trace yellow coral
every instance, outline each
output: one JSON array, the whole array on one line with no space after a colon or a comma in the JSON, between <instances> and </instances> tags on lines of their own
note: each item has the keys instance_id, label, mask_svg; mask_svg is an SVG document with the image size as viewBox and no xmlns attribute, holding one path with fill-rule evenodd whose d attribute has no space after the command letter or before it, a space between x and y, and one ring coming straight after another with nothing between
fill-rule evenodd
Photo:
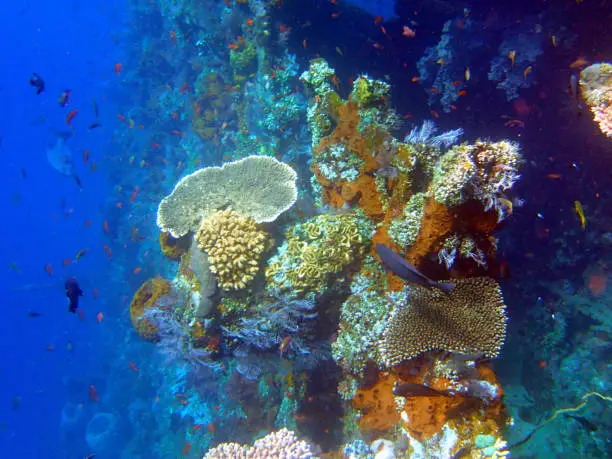
<instances>
[{"instance_id":1,"label":"yellow coral","mask_svg":"<svg viewBox=\"0 0 612 459\"><path fill-rule=\"evenodd\" d=\"M158 341L158 327L153 321L146 317L147 310L155 307L155 303L162 297L169 294L171 284L169 280L160 278L146 280L134 295L130 305L130 316L133 327L142 339L154 342Z\"/></svg>"},{"instance_id":2,"label":"yellow coral","mask_svg":"<svg viewBox=\"0 0 612 459\"><path fill-rule=\"evenodd\" d=\"M253 219L231 210L219 211L207 219L203 219L196 237L196 241L200 249L208 254L210 269L217 277L219 286L226 290L239 290L244 288L256 275L259 270L259 263L265 248L267 236L265 232L258 229Z\"/></svg>"}]
</instances>

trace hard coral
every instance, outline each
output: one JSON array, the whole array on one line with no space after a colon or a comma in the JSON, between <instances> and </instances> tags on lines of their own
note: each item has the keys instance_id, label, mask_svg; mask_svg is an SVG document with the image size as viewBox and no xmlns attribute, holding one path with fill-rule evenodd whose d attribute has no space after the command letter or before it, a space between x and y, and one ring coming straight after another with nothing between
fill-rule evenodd
<instances>
[{"instance_id":1,"label":"hard coral","mask_svg":"<svg viewBox=\"0 0 612 459\"><path fill-rule=\"evenodd\" d=\"M160 298L169 294L171 285L169 280L161 278L154 278L145 281L133 297L130 306L130 316L133 327L142 339L153 342L157 342L159 338L157 325L146 317L147 311L156 307L156 303Z\"/></svg>"},{"instance_id":2,"label":"hard coral","mask_svg":"<svg viewBox=\"0 0 612 459\"><path fill-rule=\"evenodd\" d=\"M254 278L259 270L261 256L265 249L267 236L265 232L258 229L253 219L231 210L224 210L216 213L202 222L195 239L201 250L207 253L210 264L210 269L217 277L219 286L226 290L237 290L244 289L249 282Z\"/></svg>"},{"instance_id":3,"label":"hard coral","mask_svg":"<svg viewBox=\"0 0 612 459\"><path fill-rule=\"evenodd\" d=\"M437 289L427 289L420 287L410 288L406 304L397 304L385 329L384 336L379 345L384 363L389 366L393 366L431 350L442 350L455 353L484 355L490 358L498 356L505 340L507 316L505 312L506 308L498 284L491 278L469 278L460 280L451 280L454 286L449 294L443 294Z\"/></svg>"},{"instance_id":4,"label":"hard coral","mask_svg":"<svg viewBox=\"0 0 612 459\"><path fill-rule=\"evenodd\" d=\"M160 247L164 256L170 260L174 261L178 261L183 254L186 253L189 247L189 241L185 238L175 238L171 236L169 232L161 232L159 236L159 241Z\"/></svg>"},{"instance_id":5,"label":"hard coral","mask_svg":"<svg viewBox=\"0 0 612 459\"><path fill-rule=\"evenodd\" d=\"M169 232L173 237L180 237L198 229L202 220L222 208L230 207L253 218L257 223L274 221L280 214L292 207L297 198L296 172L288 165L268 156L250 156L243 159L225 164L221 167L206 167L186 176L179 181L171 194L163 199L158 208L157 223L161 230Z\"/></svg>"},{"instance_id":6,"label":"hard coral","mask_svg":"<svg viewBox=\"0 0 612 459\"><path fill-rule=\"evenodd\" d=\"M259 458L263 459L267 458L286 459L307 459L315 457L313 449L307 442L298 439L294 432L285 428L275 431L254 442L253 446L244 445L240 445L236 443L223 443L214 448L210 449L205 455L203 459L236 459Z\"/></svg>"}]
</instances>

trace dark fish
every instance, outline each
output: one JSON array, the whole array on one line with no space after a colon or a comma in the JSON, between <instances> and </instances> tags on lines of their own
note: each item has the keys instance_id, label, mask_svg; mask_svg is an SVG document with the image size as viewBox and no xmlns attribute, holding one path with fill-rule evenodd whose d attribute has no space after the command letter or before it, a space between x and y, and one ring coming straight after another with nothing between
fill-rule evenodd
<instances>
[{"instance_id":1,"label":"dark fish","mask_svg":"<svg viewBox=\"0 0 612 459\"><path fill-rule=\"evenodd\" d=\"M590 432L595 432L599 430L599 427L589 420L582 416L572 415L566 415L569 417L573 419L579 423L583 428Z\"/></svg>"},{"instance_id":2,"label":"dark fish","mask_svg":"<svg viewBox=\"0 0 612 459\"><path fill-rule=\"evenodd\" d=\"M90 130L92 130L101 126L102 125L98 122L95 122L93 123L88 126L89 131Z\"/></svg>"},{"instance_id":3,"label":"dark fish","mask_svg":"<svg viewBox=\"0 0 612 459\"><path fill-rule=\"evenodd\" d=\"M77 173L73 173L72 176L75 181L80 189L83 189L82 183L80 179L76 174Z\"/></svg>"},{"instance_id":4,"label":"dark fish","mask_svg":"<svg viewBox=\"0 0 612 459\"><path fill-rule=\"evenodd\" d=\"M80 288L76 279L73 277L66 280L65 285L65 292L66 296L69 300L69 312L76 313L79 306L79 297L83 296L83 292Z\"/></svg>"},{"instance_id":5,"label":"dark fish","mask_svg":"<svg viewBox=\"0 0 612 459\"><path fill-rule=\"evenodd\" d=\"M573 73L570 77L569 87L571 96L574 98L580 111L584 110L583 109L579 89L579 84L578 75L574 74Z\"/></svg>"},{"instance_id":6,"label":"dark fish","mask_svg":"<svg viewBox=\"0 0 612 459\"><path fill-rule=\"evenodd\" d=\"M396 383L393 389L393 394L398 396L405 397L429 397L436 396L451 397L452 395L448 393L443 391L439 391L421 384L415 383L402 383L400 384Z\"/></svg>"},{"instance_id":7,"label":"dark fish","mask_svg":"<svg viewBox=\"0 0 612 459\"><path fill-rule=\"evenodd\" d=\"M41 317L42 315L43 314L33 311L29 311L27 314L28 317L32 318Z\"/></svg>"},{"instance_id":8,"label":"dark fish","mask_svg":"<svg viewBox=\"0 0 612 459\"><path fill-rule=\"evenodd\" d=\"M61 107L65 107L70 104L70 98L71 90L69 89L65 89L60 95L59 100L58 98L58 103Z\"/></svg>"},{"instance_id":9,"label":"dark fish","mask_svg":"<svg viewBox=\"0 0 612 459\"><path fill-rule=\"evenodd\" d=\"M99 112L97 103L95 99L92 99L92 104L94 112L96 122L98 120L99 116Z\"/></svg>"},{"instance_id":10,"label":"dark fish","mask_svg":"<svg viewBox=\"0 0 612 459\"><path fill-rule=\"evenodd\" d=\"M36 73L32 73L32 75L30 78L29 83L36 88L36 94L39 95L45 90L45 83L43 79Z\"/></svg>"},{"instance_id":11,"label":"dark fish","mask_svg":"<svg viewBox=\"0 0 612 459\"><path fill-rule=\"evenodd\" d=\"M436 288L447 294L453 289L454 285L450 283L437 282L432 280L424 275L402 257L387 246L383 244L376 244L376 251L384 265L395 274L409 282L417 284L427 288Z\"/></svg>"}]
</instances>

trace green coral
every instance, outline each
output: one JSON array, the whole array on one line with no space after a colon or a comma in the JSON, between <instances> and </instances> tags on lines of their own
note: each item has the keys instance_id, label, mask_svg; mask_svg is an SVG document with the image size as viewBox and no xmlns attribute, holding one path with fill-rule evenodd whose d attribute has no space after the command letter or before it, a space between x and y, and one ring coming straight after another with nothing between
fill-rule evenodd
<instances>
[{"instance_id":1,"label":"green coral","mask_svg":"<svg viewBox=\"0 0 612 459\"><path fill-rule=\"evenodd\" d=\"M310 62L309 69L300 75L300 80L314 91L315 94L321 97L333 90L332 85L332 80L335 72L324 59L315 59Z\"/></svg>"},{"instance_id":2,"label":"green coral","mask_svg":"<svg viewBox=\"0 0 612 459\"><path fill-rule=\"evenodd\" d=\"M390 85L382 81L369 78L367 75L360 75L354 82L352 91L350 95L350 99L358 104L359 108L363 109L378 105L390 96Z\"/></svg>"},{"instance_id":3,"label":"green coral","mask_svg":"<svg viewBox=\"0 0 612 459\"><path fill-rule=\"evenodd\" d=\"M230 64L235 73L244 74L253 71L256 63L257 51L255 46L252 41L247 40L236 49L232 49L230 52Z\"/></svg>"},{"instance_id":4,"label":"green coral","mask_svg":"<svg viewBox=\"0 0 612 459\"><path fill-rule=\"evenodd\" d=\"M293 297L297 296L314 295L326 291L332 279L338 284L338 275L344 271L347 266L359 259L365 250L365 241L358 224L358 218L350 215L319 215L304 223L297 224L288 230L286 234L286 241L280 246L278 254L270 259L266 274L268 288Z\"/></svg>"},{"instance_id":5,"label":"green coral","mask_svg":"<svg viewBox=\"0 0 612 459\"><path fill-rule=\"evenodd\" d=\"M401 217L393 219L392 218L388 233L392 240L402 247L406 248L415 242L421 227L421 221L424 213L424 209L427 198L426 193L417 193L411 197L405 208Z\"/></svg>"}]
</instances>

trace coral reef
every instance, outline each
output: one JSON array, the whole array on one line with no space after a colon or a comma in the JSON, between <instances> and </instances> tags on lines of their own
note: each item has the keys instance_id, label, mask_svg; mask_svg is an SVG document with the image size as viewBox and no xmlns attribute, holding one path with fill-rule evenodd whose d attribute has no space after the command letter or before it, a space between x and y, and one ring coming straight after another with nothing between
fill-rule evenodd
<instances>
[{"instance_id":1,"label":"coral reef","mask_svg":"<svg viewBox=\"0 0 612 459\"><path fill-rule=\"evenodd\" d=\"M259 270L259 266L262 254L265 250L267 236L265 232L258 229L253 219L229 209L223 211L219 211L207 218L203 219L196 235L195 240L201 250L207 253L210 264L210 269L216 276L220 287L226 290L237 290L244 289L249 282L253 279Z\"/></svg>"},{"instance_id":2,"label":"coral reef","mask_svg":"<svg viewBox=\"0 0 612 459\"><path fill-rule=\"evenodd\" d=\"M298 439L294 432L285 428L275 431L254 442L253 446L242 445L235 443L223 443L211 449L204 455L204 459L238 459L255 458L302 459L314 458L314 450L307 442Z\"/></svg>"},{"instance_id":3,"label":"coral reef","mask_svg":"<svg viewBox=\"0 0 612 459\"><path fill-rule=\"evenodd\" d=\"M612 138L612 64L604 62L590 65L581 71L579 83L580 87L581 97L589 107L594 116L594 121L599 124L600 131L610 138Z\"/></svg>"},{"instance_id":4,"label":"coral reef","mask_svg":"<svg viewBox=\"0 0 612 459\"><path fill-rule=\"evenodd\" d=\"M297 198L297 189L296 185L297 175L291 167L273 158L262 156L251 156L234 162L226 163L221 167L206 167L186 176L179 181L170 195L164 198L159 205L157 216L157 224L161 230L169 232L173 237L178 238L198 229L201 221L220 209L228 207L251 217L258 223L274 221L281 213L292 207Z\"/></svg>"},{"instance_id":5,"label":"coral reef","mask_svg":"<svg viewBox=\"0 0 612 459\"><path fill-rule=\"evenodd\" d=\"M326 291L331 280L336 284L340 284L340 274L352 263L358 261L365 249L365 239L361 233L357 217L349 215L321 215L290 228L286 234L286 240L278 250L278 254L269 260L269 265L266 269L266 276L269 290L293 296L318 295Z\"/></svg>"},{"instance_id":6,"label":"coral reef","mask_svg":"<svg viewBox=\"0 0 612 459\"><path fill-rule=\"evenodd\" d=\"M170 233L166 232L160 232L159 239L159 244L161 249L164 256L170 260L174 261L178 261L182 255L186 253L189 247L189 240L186 238L181 238L177 239L173 237Z\"/></svg>"},{"instance_id":7,"label":"coral reef","mask_svg":"<svg viewBox=\"0 0 612 459\"><path fill-rule=\"evenodd\" d=\"M148 341L155 342L159 340L158 333L159 330L156 324L146 317L147 311L156 307L157 301L170 293L171 284L169 280L161 278L155 278L145 281L134 295L130 305L130 316L132 324L140 337Z\"/></svg>"},{"instance_id":8,"label":"coral reef","mask_svg":"<svg viewBox=\"0 0 612 459\"><path fill-rule=\"evenodd\" d=\"M442 350L455 353L483 355L490 358L497 357L503 345L506 334L506 308L498 284L491 278L470 278L450 281L454 286L448 296L435 289L427 289L420 287L412 287L405 292L407 300L396 304L379 347L385 364L391 366L416 357L424 352L432 350Z\"/></svg>"}]
</instances>

